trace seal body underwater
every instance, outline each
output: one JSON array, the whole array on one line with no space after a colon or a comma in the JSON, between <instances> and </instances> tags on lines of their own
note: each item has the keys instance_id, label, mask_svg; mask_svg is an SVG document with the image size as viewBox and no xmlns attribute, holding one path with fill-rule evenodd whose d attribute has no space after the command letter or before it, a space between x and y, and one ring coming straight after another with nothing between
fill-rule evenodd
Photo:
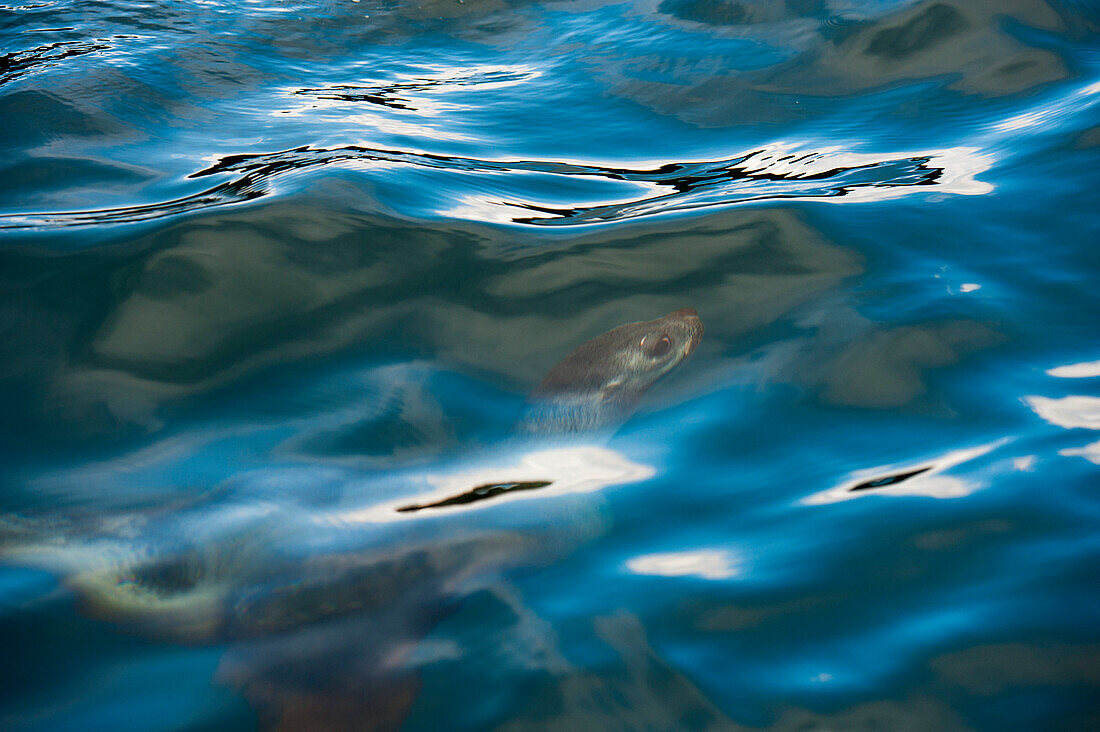
<instances>
[{"instance_id":1,"label":"seal body underwater","mask_svg":"<svg viewBox=\"0 0 1100 732\"><path fill-rule=\"evenodd\" d=\"M292 727L302 714L324 716L313 703L321 698L332 711L331 728L365 729L363 704L338 705L334 700L352 697L357 687L373 687L369 708L391 693L399 701L379 727L397 726L415 697L417 674L387 665L427 636L444 613L479 583L497 581L508 568L541 563L556 555L543 539L493 524L471 535L468 523L432 525L427 538L418 520L404 525L410 529L376 536L359 550L327 553L309 560L292 558L273 548L299 525L273 516L260 524L235 526L219 539L165 547L165 536L190 534L189 526L208 525L204 506L188 518L185 511L121 522L134 527L123 536L83 535L78 525L71 534L48 542L39 562L45 569L60 568L68 585L93 615L143 635L186 643L233 643L220 677L245 693L268 727ZM691 355L701 340L704 326L695 310L687 307L654 320L625 324L599 335L574 348L551 369L532 392L514 429L516 438L540 441L612 431L633 413L647 389ZM439 509L517 490L538 490L542 481L503 482L473 489L483 495L443 500ZM572 546L591 537L594 527L554 526L545 529ZM294 687L304 663L317 672L307 688ZM10 560L36 563L32 551L4 551ZM358 660L356 669L330 662L352 651ZM112 550L97 563L94 558L107 544ZM287 708L286 699L294 699L297 711Z\"/></svg>"}]
</instances>

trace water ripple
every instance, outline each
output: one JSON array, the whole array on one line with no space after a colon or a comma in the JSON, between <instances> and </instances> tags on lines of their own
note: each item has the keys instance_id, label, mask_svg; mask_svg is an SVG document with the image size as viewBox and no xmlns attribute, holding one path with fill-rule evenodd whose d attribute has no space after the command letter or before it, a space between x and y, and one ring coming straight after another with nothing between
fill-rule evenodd
<instances>
[{"instance_id":1,"label":"water ripple","mask_svg":"<svg viewBox=\"0 0 1100 732\"><path fill-rule=\"evenodd\" d=\"M538 74L532 69L499 67L480 69L468 72L445 74L438 77L416 76L386 84L339 84L293 90L291 94L320 100L343 102L366 102L402 111L419 111L427 103L414 95L441 87L465 86L494 87L513 84L529 80Z\"/></svg>"},{"instance_id":2,"label":"water ripple","mask_svg":"<svg viewBox=\"0 0 1100 732\"><path fill-rule=\"evenodd\" d=\"M880 155L853 153L839 147L807 150L788 144L777 144L730 158L709 161L655 163L652 167L628 168L591 164L536 160L500 161L357 146L324 149L307 146L266 154L228 156L188 178L227 175L235 177L192 195L156 203L98 210L0 215L0 229L73 226L144 221L187 212L251 200L272 192L274 180L293 172L334 165L372 168L376 164L403 165L475 175L490 174L497 177L490 192L433 202L435 213L456 218L520 225L561 226L592 224L669 213L777 199L826 200L882 200L933 187L955 194L982 194L991 191L991 185L974 180L974 176L988 168L990 159L970 148ZM604 185L594 184L588 195L554 206L544 200L548 191L555 191L554 178L602 179ZM607 181L629 184L627 193L608 200ZM530 173L551 176L550 188L543 177L532 184Z\"/></svg>"},{"instance_id":3,"label":"water ripple","mask_svg":"<svg viewBox=\"0 0 1100 732\"><path fill-rule=\"evenodd\" d=\"M0 55L0 85L6 84L34 71L51 67L66 59L107 50L112 48L104 43L84 41L61 41L27 50Z\"/></svg>"}]
</instances>

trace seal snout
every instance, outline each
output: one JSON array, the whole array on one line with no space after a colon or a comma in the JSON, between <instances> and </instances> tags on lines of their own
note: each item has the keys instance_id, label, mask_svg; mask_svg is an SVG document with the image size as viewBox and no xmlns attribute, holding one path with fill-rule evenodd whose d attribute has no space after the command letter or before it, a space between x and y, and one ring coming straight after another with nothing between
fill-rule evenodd
<instances>
[{"instance_id":1,"label":"seal snout","mask_svg":"<svg viewBox=\"0 0 1100 732\"><path fill-rule=\"evenodd\" d=\"M686 307L669 314L666 318L679 323L688 331L689 340L684 349L683 356L687 357L693 352L700 342L702 338L704 330L703 324L695 308Z\"/></svg>"}]
</instances>

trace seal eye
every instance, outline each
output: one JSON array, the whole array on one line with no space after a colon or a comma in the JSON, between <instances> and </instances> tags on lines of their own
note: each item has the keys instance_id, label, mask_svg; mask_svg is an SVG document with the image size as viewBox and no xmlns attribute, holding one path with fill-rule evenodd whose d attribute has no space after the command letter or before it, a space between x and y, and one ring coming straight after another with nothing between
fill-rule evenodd
<instances>
[{"instance_id":1,"label":"seal eye","mask_svg":"<svg viewBox=\"0 0 1100 732\"><path fill-rule=\"evenodd\" d=\"M652 339L647 335L640 344L650 357L659 357L668 353L671 348L671 340L667 334L661 334L660 338Z\"/></svg>"}]
</instances>

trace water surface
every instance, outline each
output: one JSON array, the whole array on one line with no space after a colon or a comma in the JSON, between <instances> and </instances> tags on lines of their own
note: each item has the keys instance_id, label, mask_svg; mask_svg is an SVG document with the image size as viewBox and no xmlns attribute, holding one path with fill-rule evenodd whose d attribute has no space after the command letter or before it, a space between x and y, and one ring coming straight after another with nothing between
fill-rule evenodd
<instances>
[{"instance_id":1,"label":"water surface","mask_svg":"<svg viewBox=\"0 0 1100 732\"><path fill-rule=\"evenodd\" d=\"M915 0L662 0L628 3L487 0L125 3L40 1L0 6L0 634L0 725L7 729L1091 729L1100 724L1100 607L1097 467L1100 463L1100 204L1100 15L1092 2ZM693 306L707 330L692 358L659 382L615 435L562 447L510 434L527 394L569 349L605 330ZM432 511L396 511L476 485L549 483Z\"/></svg>"}]
</instances>

